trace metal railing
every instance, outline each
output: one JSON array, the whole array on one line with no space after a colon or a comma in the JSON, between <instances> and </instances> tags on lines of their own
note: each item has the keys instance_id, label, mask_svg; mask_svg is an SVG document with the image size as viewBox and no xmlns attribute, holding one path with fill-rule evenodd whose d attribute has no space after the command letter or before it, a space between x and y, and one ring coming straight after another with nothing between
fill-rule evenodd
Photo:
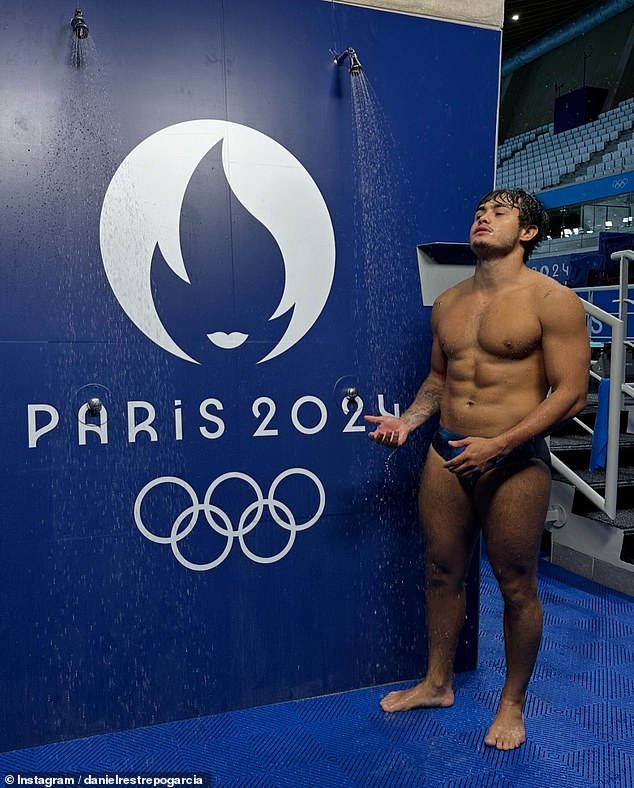
<instances>
[{"instance_id":1,"label":"metal railing","mask_svg":"<svg viewBox=\"0 0 634 788\"><path fill-rule=\"evenodd\" d=\"M625 331L627 331L627 324L630 306L634 305L634 301L629 296L629 270L630 264L634 259L634 252L630 250L623 250L612 254L611 259L619 262L620 266L619 287L619 319L625 324ZM634 397L634 386L626 382L626 368L624 362L621 371L621 377L619 378L621 385L621 392ZM629 338L624 338L625 347L634 347L634 343L629 340Z\"/></svg>"},{"instance_id":2,"label":"metal railing","mask_svg":"<svg viewBox=\"0 0 634 788\"><path fill-rule=\"evenodd\" d=\"M630 306L634 306L634 299L629 297L629 267L634 258L634 251L622 250L612 254L611 259L620 264L620 271L617 302L618 306L617 315L611 314L585 299L580 299L588 315L611 327L610 386L608 413L608 437L606 455L606 472L604 493L603 497L555 455L551 453L553 467L612 520L616 519L617 503L619 450L620 438L620 421L624 393L634 398L634 384L626 382L626 348L634 348L634 342L627 337L627 329ZM592 299L592 290L601 290L609 288L582 288ZM575 417L576 422L589 432L594 431ZM591 369L590 375L599 381L603 378Z\"/></svg>"},{"instance_id":3,"label":"metal railing","mask_svg":"<svg viewBox=\"0 0 634 788\"><path fill-rule=\"evenodd\" d=\"M622 399L622 385L610 385L608 419L608 437L606 457L606 468L605 487L603 496L591 486L551 451L552 467L614 521L616 516L617 502L620 418ZM611 381L624 381L625 363L625 324L623 320L601 309L588 301L581 299L582 303L587 314L610 326L612 333L611 341L612 347L610 366ZM590 371L591 376L600 379L596 372ZM579 419L574 420L588 429Z\"/></svg>"}]
</instances>

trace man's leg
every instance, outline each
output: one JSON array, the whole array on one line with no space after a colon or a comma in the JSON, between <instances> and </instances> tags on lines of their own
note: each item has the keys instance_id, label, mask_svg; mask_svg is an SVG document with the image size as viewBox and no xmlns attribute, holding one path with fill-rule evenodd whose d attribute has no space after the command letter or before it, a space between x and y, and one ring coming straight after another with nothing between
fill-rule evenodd
<instances>
[{"instance_id":1,"label":"man's leg","mask_svg":"<svg viewBox=\"0 0 634 788\"><path fill-rule=\"evenodd\" d=\"M506 661L506 677L497 714L485 738L485 743L500 749L513 749L525 741L523 709L528 684L533 671L542 636L542 611L537 592L537 567L540 542L549 501L551 482L550 473L542 461L533 460L528 466L511 475L507 469L495 470L485 475L476 488L476 505L481 509L483 530L486 536L488 556L504 600L504 630Z\"/></svg>"},{"instance_id":2,"label":"man's leg","mask_svg":"<svg viewBox=\"0 0 634 788\"><path fill-rule=\"evenodd\" d=\"M452 687L453 665L458 637L465 620L465 580L476 532L476 525L472 502L455 475L443 468L443 460L430 448L422 477L419 496L419 512L425 544L426 592L426 613L428 656L427 673L422 682L412 689L390 693L381 702L382 710L390 712L407 710L415 707L450 706L454 699Z\"/></svg>"}]
</instances>

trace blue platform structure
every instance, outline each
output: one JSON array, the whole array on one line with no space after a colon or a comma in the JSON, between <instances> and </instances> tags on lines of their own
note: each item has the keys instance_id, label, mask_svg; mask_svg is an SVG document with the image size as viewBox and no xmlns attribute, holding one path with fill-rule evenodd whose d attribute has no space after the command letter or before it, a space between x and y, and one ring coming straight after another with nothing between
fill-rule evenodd
<instances>
[{"instance_id":1,"label":"blue platform structure","mask_svg":"<svg viewBox=\"0 0 634 788\"><path fill-rule=\"evenodd\" d=\"M390 455L369 442L362 415L406 408L427 370L431 338L418 280L416 245L437 239L464 240L475 201L493 185L501 30L427 16L314 0L225 0L115 4L88 1L82 9L89 36L79 39L70 27L75 8L58 2L5 0L1 7L0 232L0 354L2 569L0 676L0 751L405 680L418 676L425 661L422 553L416 514L416 486L430 432L424 431L401 453ZM476 565L469 590L469 619L458 657L458 670L475 667L477 640ZM354 47L364 71L355 75L332 59ZM464 75L479 73L477 91Z\"/></svg>"}]
</instances>

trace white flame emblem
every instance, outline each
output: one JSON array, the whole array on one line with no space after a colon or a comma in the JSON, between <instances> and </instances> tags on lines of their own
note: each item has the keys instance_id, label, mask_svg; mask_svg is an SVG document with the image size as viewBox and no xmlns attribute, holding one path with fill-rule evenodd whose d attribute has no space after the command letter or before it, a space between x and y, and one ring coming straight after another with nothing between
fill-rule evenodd
<instances>
[{"instance_id":1,"label":"white flame emblem","mask_svg":"<svg viewBox=\"0 0 634 788\"><path fill-rule=\"evenodd\" d=\"M199 363L174 342L160 319L153 300L150 275L152 258L157 245L170 268L185 282L190 283L180 245L180 216L186 189L194 172L206 154L221 141L223 169L232 193L248 212L268 229L279 247L285 267L285 284L281 299L270 320L293 310L288 326L279 342L259 363L275 358L297 343L312 327L325 306L334 277L335 255L334 232L326 204L316 184L301 163L279 143L252 128L226 121L207 119L180 123L156 132L134 148L121 164L108 187L102 208L100 227L100 245L105 272L114 294L129 318L148 338L173 355L193 363ZM229 349L239 346L249 337L239 332L214 331L207 336L217 346Z\"/></svg>"}]
</instances>

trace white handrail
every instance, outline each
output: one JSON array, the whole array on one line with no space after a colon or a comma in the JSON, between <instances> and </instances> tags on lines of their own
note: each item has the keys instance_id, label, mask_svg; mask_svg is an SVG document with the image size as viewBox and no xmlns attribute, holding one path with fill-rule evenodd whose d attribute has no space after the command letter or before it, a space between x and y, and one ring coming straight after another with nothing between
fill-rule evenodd
<instances>
[{"instance_id":1,"label":"white handrail","mask_svg":"<svg viewBox=\"0 0 634 788\"><path fill-rule=\"evenodd\" d=\"M613 520L616 518L618 482L618 469L620 426L620 415L623 402L623 393L634 396L634 385L626 383L626 345L631 344L627 340L628 305L632 305L633 301L629 296L629 267L634 258L634 250L622 250L611 254L611 259L620 263L620 273L618 289L618 298L613 302L618 304L618 317L598 308L592 302L581 298L586 313L611 327L612 334L611 341L610 380L619 384L610 386L608 410L608 439L606 459L605 496L601 495L551 452L553 468L562 475L593 503ZM576 290L588 293L590 299L595 291L614 289L614 286L599 286L590 288L576 288ZM602 379L596 372L590 371L591 378Z\"/></svg>"},{"instance_id":2,"label":"white handrail","mask_svg":"<svg viewBox=\"0 0 634 788\"><path fill-rule=\"evenodd\" d=\"M611 254L611 259L620 263L619 292L619 311L618 316L626 325L625 331L627 332L628 307L629 295L629 271L630 263L634 258L634 253L630 250L623 250ZM620 383L622 387L625 382L625 362L621 371Z\"/></svg>"},{"instance_id":3,"label":"white handrail","mask_svg":"<svg viewBox=\"0 0 634 788\"><path fill-rule=\"evenodd\" d=\"M625 368L625 350L624 346L625 324L623 320L610 314L584 299L580 299L585 309L586 313L611 326L612 334L612 349L610 363L610 381L618 381L617 385L610 385L608 416L608 439L606 461L605 493L603 497L570 468L551 452L552 467L562 475L612 520L616 518L618 479L618 469L621 403L622 399L622 384Z\"/></svg>"}]
</instances>

